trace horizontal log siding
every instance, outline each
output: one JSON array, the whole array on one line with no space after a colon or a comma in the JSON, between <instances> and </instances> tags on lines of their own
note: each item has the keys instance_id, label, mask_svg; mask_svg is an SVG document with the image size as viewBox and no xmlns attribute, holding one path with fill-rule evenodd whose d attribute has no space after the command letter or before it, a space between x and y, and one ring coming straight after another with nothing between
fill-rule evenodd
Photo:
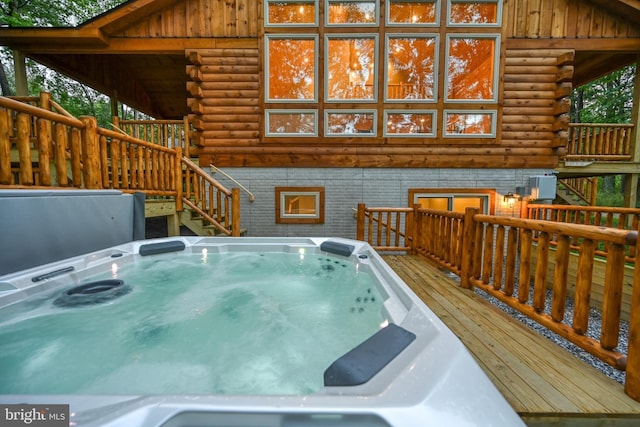
<instances>
[{"instance_id":1,"label":"horizontal log siding","mask_svg":"<svg viewBox=\"0 0 640 427\"><path fill-rule=\"evenodd\" d=\"M189 0L178 2L124 30L119 36L132 38L143 37L258 37L258 8L262 3L255 0Z\"/></svg>"},{"instance_id":2,"label":"horizontal log siding","mask_svg":"<svg viewBox=\"0 0 640 427\"><path fill-rule=\"evenodd\" d=\"M186 52L191 65L186 68L190 80L187 84L187 89L193 97L188 100L191 111L190 122L197 131L196 144L201 147L238 146L254 146L259 144L261 112L259 105L259 61L257 49L204 49Z\"/></svg>"},{"instance_id":3,"label":"horizontal log siding","mask_svg":"<svg viewBox=\"0 0 640 427\"><path fill-rule=\"evenodd\" d=\"M506 28L506 36L516 38L617 38L638 37L640 33L638 28L630 23L626 23L603 8L585 1L567 0L510 0L504 2L503 24Z\"/></svg>"},{"instance_id":4,"label":"horizontal log siding","mask_svg":"<svg viewBox=\"0 0 640 427\"><path fill-rule=\"evenodd\" d=\"M571 62L573 58L572 52L565 50L548 49L542 50L507 50L505 60L503 116L502 121L502 144L506 146L532 148L531 155L535 155L535 150L544 150L566 146L568 126L569 121L568 116L570 105L567 97L571 91L570 79L573 73Z\"/></svg>"}]
</instances>

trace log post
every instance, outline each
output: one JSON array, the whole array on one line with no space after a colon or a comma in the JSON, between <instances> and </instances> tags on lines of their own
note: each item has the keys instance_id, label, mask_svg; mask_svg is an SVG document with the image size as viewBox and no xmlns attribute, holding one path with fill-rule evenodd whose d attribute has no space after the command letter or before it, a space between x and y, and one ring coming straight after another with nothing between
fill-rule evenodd
<instances>
[{"instance_id":1,"label":"log post","mask_svg":"<svg viewBox=\"0 0 640 427\"><path fill-rule=\"evenodd\" d=\"M363 203L359 203L357 206L357 212L356 217L357 221L356 228L356 240L364 241L364 235L365 213L366 205Z\"/></svg>"},{"instance_id":2,"label":"log post","mask_svg":"<svg viewBox=\"0 0 640 427\"><path fill-rule=\"evenodd\" d=\"M33 185L33 175L31 159L30 130L30 116L25 113L18 113L16 118L17 138L17 144L20 168L19 177L19 183L23 185Z\"/></svg>"},{"instance_id":3,"label":"log post","mask_svg":"<svg viewBox=\"0 0 640 427\"><path fill-rule=\"evenodd\" d=\"M463 239L461 243L462 253L462 258L460 275L461 281L461 287L468 289L472 289L473 286L470 280L473 270L474 241L476 234L476 224L473 217L480 212L478 208L469 207L465 209L465 213L463 221Z\"/></svg>"},{"instance_id":4,"label":"log post","mask_svg":"<svg viewBox=\"0 0 640 427\"><path fill-rule=\"evenodd\" d=\"M84 187L88 189L102 189L101 180L102 174L100 162L100 148L99 139L97 131L97 118L88 116L81 116L80 119L83 123L83 128L81 132L81 136L83 168L83 173Z\"/></svg>"},{"instance_id":5,"label":"log post","mask_svg":"<svg viewBox=\"0 0 640 427\"><path fill-rule=\"evenodd\" d=\"M182 161L182 150L180 147L176 147L175 162L173 169L175 170L173 176L175 180L173 184L176 190L176 212L181 212L184 210L183 203L183 184Z\"/></svg>"},{"instance_id":6,"label":"log post","mask_svg":"<svg viewBox=\"0 0 640 427\"><path fill-rule=\"evenodd\" d=\"M11 147L9 127L9 111L3 108L4 109L0 109L0 184L4 184L8 185L12 183L11 162L11 157L10 155Z\"/></svg>"},{"instance_id":7,"label":"log post","mask_svg":"<svg viewBox=\"0 0 640 427\"><path fill-rule=\"evenodd\" d=\"M626 376L624 388L626 394L637 401L640 401L640 257L635 257L634 271L629 325L628 346L626 370ZM639 248L637 240L636 245L636 254Z\"/></svg>"},{"instance_id":8,"label":"log post","mask_svg":"<svg viewBox=\"0 0 640 427\"><path fill-rule=\"evenodd\" d=\"M231 211L232 218L232 222L231 226L232 228L232 232L231 237L240 237L240 188L233 188L231 197L232 201L232 213Z\"/></svg>"}]
</instances>

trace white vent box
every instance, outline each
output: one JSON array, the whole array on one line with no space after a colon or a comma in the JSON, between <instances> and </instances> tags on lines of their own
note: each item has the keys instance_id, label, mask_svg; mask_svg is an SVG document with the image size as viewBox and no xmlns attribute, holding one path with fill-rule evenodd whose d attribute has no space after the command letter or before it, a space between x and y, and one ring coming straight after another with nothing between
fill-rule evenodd
<instances>
[{"instance_id":1,"label":"white vent box","mask_svg":"<svg viewBox=\"0 0 640 427\"><path fill-rule=\"evenodd\" d=\"M544 176L533 176L528 179L530 180L531 198L533 200L551 200L555 199L556 195L556 191L557 181L556 176L552 175L546 175Z\"/></svg>"}]
</instances>

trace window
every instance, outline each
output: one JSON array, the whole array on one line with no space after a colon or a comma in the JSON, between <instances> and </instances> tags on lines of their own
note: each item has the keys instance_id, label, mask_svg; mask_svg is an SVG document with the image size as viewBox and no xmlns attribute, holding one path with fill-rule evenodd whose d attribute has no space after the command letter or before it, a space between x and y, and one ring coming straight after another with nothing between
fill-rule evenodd
<instances>
[{"instance_id":1,"label":"window","mask_svg":"<svg viewBox=\"0 0 640 427\"><path fill-rule=\"evenodd\" d=\"M502 3L497 0L477 0L473 1L459 0L451 0L449 3L448 18L448 24L454 26L499 26L500 22L501 10Z\"/></svg>"},{"instance_id":2,"label":"window","mask_svg":"<svg viewBox=\"0 0 640 427\"><path fill-rule=\"evenodd\" d=\"M314 101L317 99L316 66L317 37L307 37L303 36L295 37L289 36L285 37L269 36L266 39L268 82L266 86L266 96L268 100L296 102Z\"/></svg>"},{"instance_id":3,"label":"window","mask_svg":"<svg viewBox=\"0 0 640 427\"><path fill-rule=\"evenodd\" d=\"M314 0L283 1L275 0L266 0L265 5L266 9L265 14L265 26L317 26L318 20L318 10Z\"/></svg>"},{"instance_id":4,"label":"window","mask_svg":"<svg viewBox=\"0 0 640 427\"><path fill-rule=\"evenodd\" d=\"M275 187L276 213L276 223L292 223L303 224L324 223L324 187Z\"/></svg>"},{"instance_id":5,"label":"window","mask_svg":"<svg viewBox=\"0 0 640 427\"><path fill-rule=\"evenodd\" d=\"M267 136L317 136L317 112L314 110L297 110L295 113L290 110L265 110L267 126Z\"/></svg>"},{"instance_id":6,"label":"window","mask_svg":"<svg viewBox=\"0 0 640 427\"><path fill-rule=\"evenodd\" d=\"M499 57L496 53L496 47L498 43L498 36L488 36L482 37L471 35L448 36L447 53L448 63L446 80L447 88L446 101L477 101L481 100L495 102L497 101L497 71L498 66L496 62Z\"/></svg>"},{"instance_id":7,"label":"window","mask_svg":"<svg viewBox=\"0 0 640 427\"><path fill-rule=\"evenodd\" d=\"M325 76L327 80L326 91L326 98L330 101L351 101L355 100L374 101L376 97L376 67L377 35L341 36L326 36L326 61L327 67Z\"/></svg>"},{"instance_id":8,"label":"window","mask_svg":"<svg viewBox=\"0 0 640 427\"><path fill-rule=\"evenodd\" d=\"M387 17L387 25L405 25L409 24L414 25L429 25L434 26L438 24L439 12L439 2L435 0L427 1L405 0L389 0L387 3L389 10Z\"/></svg>"},{"instance_id":9,"label":"window","mask_svg":"<svg viewBox=\"0 0 640 427\"><path fill-rule=\"evenodd\" d=\"M417 101L435 101L436 91L437 35L432 35L409 37L391 34L387 36L387 40L385 52L387 56L386 61L386 74L385 97L386 101L402 101L406 100Z\"/></svg>"},{"instance_id":10,"label":"window","mask_svg":"<svg viewBox=\"0 0 640 427\"><path fill-rule=\"evenodd\" d=\"M464 213L467 207L474 207L479 209L482 214L493 214L495 210L494 206L495 202L495 190L489 189L409 189L409 196L410 204L417 204L426 209L443 210Z\"/></svg>"},{"instance_id":11,"label":"window","mask_svg":"<svg viewBox=\"0 0 640 427\"><path fill-rule=\"evenodd\" d=\"M463 135L467 137L491 137L495 136L496 130L496 125L495 112L477 111L451 111L445 110L444 117L444 121L445 137L459 137Z\"/></svg>"},{"instance_id":12,"label":"window","mask_svg":"<svg viewBox=\"0 0 640 427\"><path fill-rule=\"evenodd\" d=\"M407 142L427 144L448 144L452 143L479 144L498 138L496 130L499 104L500 34L502 0L343 0L301 0L287 1L265 0L265 44L264 127L265 143L278 143L277 138L286 137L288 143L299 137L320 145L332 137L348 136L353 143L380 144Z\"/></svg>"},{"instance_id":13,"label":"window","mask_svg":"<svg viewBox=\"0 0 640 427\"><path fill-rule=\"evenodd\" d=\"M347 110L326 110L326 120L327 128L325 134L328 136L342 136L346 135L361 134L358 136L375 136L376 132L376 110L370 110L355 111L351 112Z\"/></svg>"},{"instance_id":14,"label":"window","mask_svg":"<svg viewBox=\"0 0 640 427\"><path fill-rule=\"evenodd\" d=\"M436 133L436 123L435 119L436 115L435 111L408 110L404 111L390 110L392 111L385 111L385 136L421 137L433 137Z\"/></svg>"},{"instance_id":15,"label":"window","mask_svg":"<svg viewBox=\"0 0 640 427\"><path fill-rule=\"evenodd\" d=\"M353 25L378 25L378 0L355 0L351 1L335 0L326 0L326 8L327 26L336 25L352 26Z\"/></svg>"}]
</instances>

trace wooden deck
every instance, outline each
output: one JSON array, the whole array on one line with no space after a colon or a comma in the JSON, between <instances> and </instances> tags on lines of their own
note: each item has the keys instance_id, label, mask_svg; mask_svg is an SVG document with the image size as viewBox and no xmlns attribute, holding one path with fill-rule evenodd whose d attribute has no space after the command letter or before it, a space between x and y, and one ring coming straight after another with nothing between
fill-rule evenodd
<instances>
[{"instance_id":1,"label":"wooden deck","mask_svg":"<svg viewBox=\"0 0 640 427\"><path fill-rule=\"evenodd\" d=\"M471 291L465 290L434 264L418 256L383 256L386 261L413 290L463 342L506 399L529 426L640 426L640 404L624 394L623 386L572 355L567 351L518 322Z\"/></svg>"}]
</instances>

